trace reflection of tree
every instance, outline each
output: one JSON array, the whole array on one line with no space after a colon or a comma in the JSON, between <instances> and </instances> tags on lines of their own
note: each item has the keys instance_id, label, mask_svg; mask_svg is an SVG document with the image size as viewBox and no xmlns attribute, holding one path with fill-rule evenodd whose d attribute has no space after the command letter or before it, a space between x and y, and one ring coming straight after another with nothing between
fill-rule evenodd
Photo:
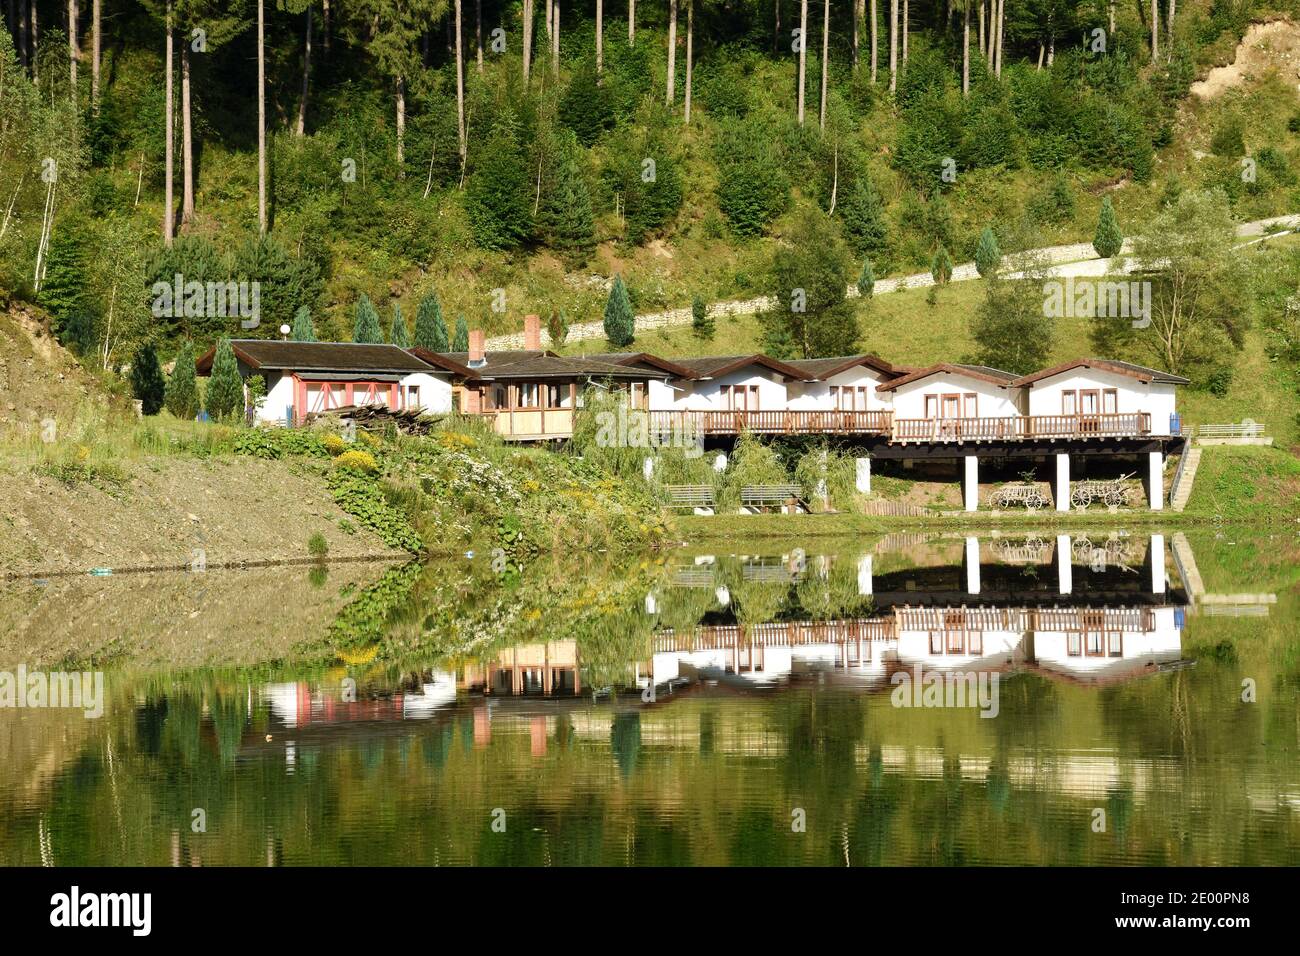
<instances>
[{"instance_id":1,"label":"reflection of tree","mask_svg":"<svg viewBox=\"0 0 1300 956\"><path fill-rule=\"evenodd\" d=\"M636 767L641 747L641 726L640 713L635 711L615 713L611 726L610 746L622 774L625 779L631 776Z\"/></svg>"}]
</instances>

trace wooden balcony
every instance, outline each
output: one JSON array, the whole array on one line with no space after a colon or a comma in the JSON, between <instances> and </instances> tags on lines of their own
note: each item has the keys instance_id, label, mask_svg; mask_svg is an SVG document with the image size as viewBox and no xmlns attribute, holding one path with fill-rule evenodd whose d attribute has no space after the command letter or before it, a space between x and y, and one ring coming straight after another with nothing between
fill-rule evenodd
<instances>
[{"instance_id":1,"label":"wooden balcony","mask_svg":"<svg viewBox=\"0 0 1300 956\"><path fill-rule=\"evenodd\" d=\"M480 414L492 419L497 434L507 440L534 441L570 438L573 433L574 411L570 408L518 408L488 411Z\"/></svg>"},{"instance_id":2,"label":"wooden balcony","mask_svg":"<svg viewBox=\"0 0 1300 956\"><path fill-rule=\"evenodd\" d=\"M650 411L650 430L661 434L688 429L700 435L733 435L746 431L757 434L889 434L891 413L887 411L852 411L830 410L789 411L739 410L712 411Z\"/></svg>"},{"instance_id":3,"label":"wooden balcony","mask_svg":"<svg viewBox=\"0 0 1300 956\"><path fill-rule=\"evenodd\" d=\"M896 443L923 442L969 442L1044 439L1077 439L1131 437L1143 437L1151 433L1151 417L1148 412L1132 413L924 419L894 419L889 440Z\"/></svg>"}]
</instances>

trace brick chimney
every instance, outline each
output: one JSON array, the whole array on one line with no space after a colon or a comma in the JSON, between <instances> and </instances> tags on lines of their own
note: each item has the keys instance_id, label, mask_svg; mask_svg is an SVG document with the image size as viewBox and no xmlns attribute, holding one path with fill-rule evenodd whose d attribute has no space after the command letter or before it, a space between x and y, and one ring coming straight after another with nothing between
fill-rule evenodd
<instances>
[{"instance_id":1,"label":"brick chimney","mask_svg":"<svg viewBox=\"0 0 1300 956\"><path fill-rule=\"evenodd\" d=\"M537 314L530 314L525 316L524 325L523 346L524 350L535 351L541 350L541 338L540 319Z\"/></svg>"},{"instance_id":2,"label":"brick chimney","mask_svg":"<svg viewBox=\"0 0 1300 956\"><path fill-rule=\"evenodd\" d=\"M469 340L468 363L470 367L480 367L485 364L485 337L482 329L474 329L469 332Z\"/></svg>"}]
</instances>

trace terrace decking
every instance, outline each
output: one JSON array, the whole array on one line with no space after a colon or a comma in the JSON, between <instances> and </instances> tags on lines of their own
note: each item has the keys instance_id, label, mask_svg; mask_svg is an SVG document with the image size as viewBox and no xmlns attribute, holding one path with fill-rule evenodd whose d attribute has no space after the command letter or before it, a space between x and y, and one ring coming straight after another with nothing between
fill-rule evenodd
<instances>
[{"instance_id":1,"label":"terrace decking","mask_svg":"<svg viewBox=\"0 0 1300 956\"><path fill-rule=\"evenodd\" d=\"M951 418L895 419L890 411L809 410L805 411L719 411L675 410L667 411L645 411L647 433L662 435L733 436L746 432L765 435L815 434L881 436L893 444L957 443L1118 438L1142 438L1151 435L1151 414L1139 413ZM561 439L572 436L574 412L568 408L491 410L480 414L492 417L497 433L509 440Z\"/></svg>"}]
</instances>

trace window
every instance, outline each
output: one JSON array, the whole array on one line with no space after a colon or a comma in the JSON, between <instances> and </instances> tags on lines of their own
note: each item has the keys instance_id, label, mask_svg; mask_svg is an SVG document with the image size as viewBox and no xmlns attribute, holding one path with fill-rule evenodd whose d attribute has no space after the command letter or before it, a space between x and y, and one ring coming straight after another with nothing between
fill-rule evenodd
<instances>
[{"instance_id":1,"label":"window","mask_svg":"<svg viewBox=\"0 0 1300 956\"><path fill-rule=\"evenodd\" d=\"M418 385L411 385L406 388L405 404L404 408L413 409L421 407L420 400L420 389Z\"/></svg>"},{"instance_id":2,"label":"window","mask_svg":"<svg viewBox=\"0 0 1300 956\"><path fill-rule=\"evenodd\" d=\"M1118 631L1111 631L1106 634L1107 642L1107 652L1109 657L1122 657L1122 633Z\"/></svg>"},{"instance_id":3,"label":"window","mask_svg":"<svg viewBox=\"0 0 1300 956\"><path fill-rule=\"evenodd\" d=\"M1098 414L1100 407L1099 390L1091 389L1093 390L1080 390L1080 409L1082 414L1089 415L1093 415Z\"/></svg>"},{"instance_id":4,"label":"window","mask_svg":"<svg viewBox=\"0 0 1300 956\"><path fill-rule=\"evenodd\" d=\"M495 385L491 393L491 403L490 408L495 409L504 409L508 407L508 394L506 385Z\"/></svg>"},{"instance_id":5,"label":"window","mask_svg":"<svg viewBox=\"0 0 1300 956\"><path fill-rule=\"evenodd\" d=\"M960 396L955 394L942 396L942 417L946 419L956 418L960 417Z\"/></svg>"},{"instance_id":6,"label":"window","mask_svg":"<svg viewBox=\"0 0 1300 956\"><path fill-rule=\"evenodd\" d=\"M759 389L757 385L735 385L728 388L729 402L729 409L739 411L757 411L759 406Z\"/></svg>"},{"instance_id":7,"label":"window","mask_svg":"<svg viewBox=\"0 0 1300 956\"><path fill-rule=\"evenodd\" d=\"M1077 632L1071 632L1066 635L1067 651L1067 656L1080 656L1082 652L1081 643L1081 635Z\"/></svg>"},{"instance_id":8,"label":"window","mask_svg":"<svg viewBox=\"0 0 1300 956\"><path fill-rule=\"evenodd\" d=\"M1078 414L1077 392L1074 390L1066 390L1062 392L1062 414L1072 416Z\"/></svg>"},{"instance_id":9,"label":"window","mask_svg":"<svg viewBox=\"0 0 1300 956\"><path fill-rule=\"evenodd\" d=\"M1116 389L1110 389L1105 389L1102 393L1102 410L1104 414L1118 414L1118 394Z\"/></svg>"},{"instance_id":10,"label":"window","mask_svg":"<svg viewBox=\"0 0 1300 956\"><path fill-rule=\"evenodd\" d=\"M928 394L924 396L925 418L930 419L938 418L939 398L937 395Z\"/></svg>"},{"instance_id":11,"label":"window","mask_svg":"<svg viewBox=\"0 0 1300 956\"><path fill-rule=\"evenodd\" d=\"M973 418L978 417L977 406L978 395L974 393L967 393L963 396L964 400L964 416L968 418Z\"/></svg>"},{"instance_id":12,"label":"window","mask_svg":"<svg viewBox=\"0 0 1300 956\"><path fill-rule=\"evenodd\" d=\"M1105 634L1099 631L1089 631L1084 635L1085 649L1086 656L1104 656L1104 652Z\"/></svg>"},{"instance_id":13,"label":"window","mask_svg":"<svg viewBox=\"0 0 1300 956\"><path fill-rule=\"evenodd\" d=\"M539 407L539 389L536 383L527 382L519 384L518 389L519 398L518 407L525 409L530 409Z\"/></svg>"}]
</instances>

